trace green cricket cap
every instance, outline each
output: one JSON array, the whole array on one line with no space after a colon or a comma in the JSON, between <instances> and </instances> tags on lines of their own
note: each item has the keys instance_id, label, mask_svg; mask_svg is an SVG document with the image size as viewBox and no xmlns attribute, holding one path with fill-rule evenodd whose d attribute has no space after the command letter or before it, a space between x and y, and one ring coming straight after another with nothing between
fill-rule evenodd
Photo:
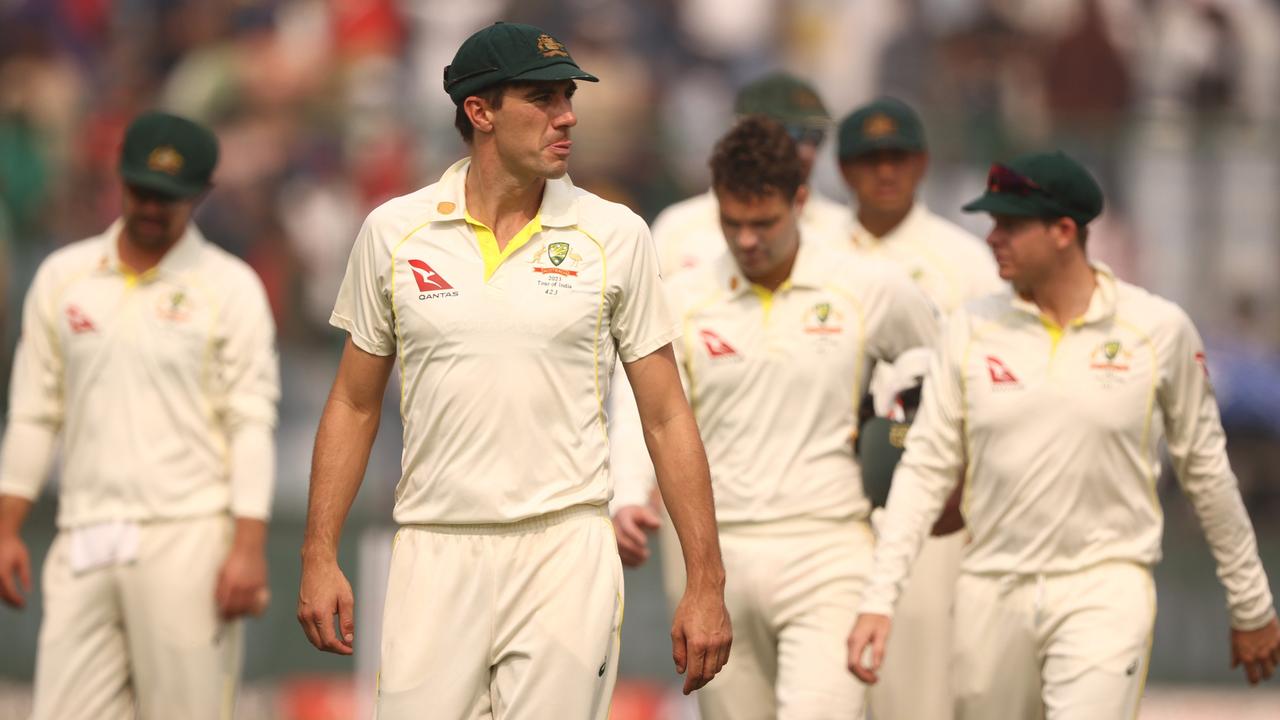
<instances>
[{"instance_id":1,"label":"green cricket cap","mask_svg":"<svg viewBox=\"0 0 1280 720\"><path fill-rule=\"evenodd\" d=\"M188 119L163 112L150 112L137 117L126 130L121 148L119 173L127 184L176 198L187 198L198 194L211 186L211 178L219 156L218 142L212 131Z\"/></svg>"},{"instance_id":2,"label":"green cricket cap","mask_svg":"<svg viewBox=\"0 0 1280 720\"><path fill-rule=\"evenodd\" d=\"M545 81L578 80L597 82L598 78L582 70L572 58L564 44L542 29L529 25L514 23L497 22L474 33L461 45L450 64L444 69L444 88L455 105L460 105L469 96L500 83L510 81Z\"/></svg>"},{"instance_id":3,"label":"green cricket cap","mask_svg":"<svg viewBox=\"0 0 1280 720\"><path fill-rule=\"evenodd\" d=\"M982 196L962 207L965 212L985 212L993 214L1045 218L1071 217L1081 228L1102 213L1104 202L1102 190L1091 174L1079 163L1060 151L1054 151L1022 155L1006 163L994 163L989 170L986 190Z\"/></svg>"},{"instance_id":4,"label":"green cricket cap","mask_svg":"<svg viewBox=\"0 0 1280 720\"><path fill-rule=\"evenodd\" d=\"M883 507L887 502L894 471L903 454L906 434L911 424L892 421L882 417L872 417L860 427L858 440L859 458L865 495L874 507Z\"/></svg>"},{"instance_id":5,"label":"green cricket cap","mask_svg":"<svg viewBox=\"0 0 1280 720\"><path fill-rule=\"evenodd\" d=\"M841 121L838 130L838 159L848 160L880 150L896 150L918 152L926 150L925 137L921 121L917 113L906 103L891 97L883 97L858 108Z\"/></svg>"},{"instance_id":6,"label":"green cricket cap","mask_svg":"<svg viewBox=\"0 0 1280 720\"><path fill-rule=\"evenodd\" d=\"M772 117L785 125L798 125L825 129L831 121L831 117L814 87L806 82L788 73L779 72L767 75L741 88L736 96L734 111L739 116L762 114Z\"/></svg>"}]
</instances>

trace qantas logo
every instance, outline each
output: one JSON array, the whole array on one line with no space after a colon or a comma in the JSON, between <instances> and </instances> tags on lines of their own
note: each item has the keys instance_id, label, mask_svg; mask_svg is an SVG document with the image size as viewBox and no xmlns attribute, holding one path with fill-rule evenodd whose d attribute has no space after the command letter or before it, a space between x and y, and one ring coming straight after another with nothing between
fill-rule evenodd
<instances>
[{"instance_id":1,"label":"qantas logo","mask_svg":"<svg viewBox=\"0 0 1280 720\"><path fill-rule=\"evenodd\" d=\"M702 329L699 334L709 354L713 358L717 358L734 356L738 355L737 350L726 341L711 330Z\"/></svg>"},{"instance_id":2,"label":"qantas logo","mask_svg":"<svg viewBox=\"0 0 1280 720\"><path fill-rule=\"evenodd\" d=\"M419 299L423 300L441 297L450 297L458 295L458 291L426 262L421 260L412 259L408 262L420 292Z\"/></svg>"},{"instance_id":3,"label":"qantas logo","mask_svg":"<svg viewBox=\"0 0 1280 720\"><path fill-rule=\"evenodd\" d=\"M96 327L87 315L75 305L69 305L65 311L69 323L70 329L73 334L80 334L97 331Z\"/></svg>"},{"instance_id":4,"label":"qantas logo","mask_svg":"<svg viewBox=\"0 0 1280 720\"><path fill-rule=\"evenodd\" d=\"M994 356L989 355L985 358L993 387L1017 387L1020 383L1016 376L1004 365L1002 361Z\"/></svg>"}]
</instances>

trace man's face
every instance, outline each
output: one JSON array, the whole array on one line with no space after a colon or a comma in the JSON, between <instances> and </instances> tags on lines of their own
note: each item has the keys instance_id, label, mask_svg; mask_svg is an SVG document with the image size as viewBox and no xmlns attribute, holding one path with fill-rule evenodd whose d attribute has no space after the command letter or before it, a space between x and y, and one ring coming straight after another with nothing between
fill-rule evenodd
<instances>
[{"instance_id":1,"label":"man's face","mask_svg":"<svg viewBox=\"0 0 1280 720\"><path fill-rule=\"evenodd\" d=\"M909 209L914 201L917 187L924 176L927 160L926 153L900 150L878 150L841 162L840 166L845 182L855 195L859 208L880 213L901 213Z\"/></svg>"},{"instance_id":2,"label":"man's face","mask_svg":"<svg viewBox=\"0 0 1280 720\"><path fill-rule=\"evenodd\" d=\"M130 241L139 247L148 250L161 250L173 244L182 236L189 222L196 202L195 198L179 199L139 187L126 184L122 196L122 213L125 231Z\"/></svg>"},{"instance_id":3,"label":"man's face","mask_svg":"<svg viewBox=\"0 0 1280 720\"><path fill-rule=\"evenodd\" d=\"M818 151L825 137L825 129L811 126L787 125L786 129L788 133L796 143L797 152L801 161L806 182L811 177L812 171L818 155Z\"/></svg>"},{"instance_id":4,"label":"man's face","mask_svg":"<svg viewBox=\"0 0 1280 720\"><path fill-rule=\"evenodd\" d=\"M566 80L516 85L505 90L500 108L492 111L493 129L499 155L505 165L515 176L554 179L563 177L567 172L572 143L569 138L570 130L577 122L572 106L572 98L576 90L576 83Z\"/></svg>"},{"instance_id":5,"label":"man's face","mask_svg":"<svg viewBox=\"0 0 1280 720\"><path fill-rule=\"evenodd\" d=\"M764 195L755 197L734 195L716 188L716 194L719 205L720 223L730 251L743 275L753 282L767 281L783 267L791 263L798 248L799 236L797 221L799 207L803 200L803 188L795 198L785 198L781 192L771 191Z\"/></svg>"},{"instance_id":6,"label":"man's face","mask_svg":"<svg viewBox=\"0 0 1280 720\"><path fill-rule=\"evenodd\" d=\"M993 252L1000 278L1009 282L1017 289L1021 291L1034 287L1051 274L1058 259L1058 252L1064 245L1061 225L1063 221L1049 222L1033 217L993 215L994 226L987 236L987 243Z\"/></svg>"}]
</instances>

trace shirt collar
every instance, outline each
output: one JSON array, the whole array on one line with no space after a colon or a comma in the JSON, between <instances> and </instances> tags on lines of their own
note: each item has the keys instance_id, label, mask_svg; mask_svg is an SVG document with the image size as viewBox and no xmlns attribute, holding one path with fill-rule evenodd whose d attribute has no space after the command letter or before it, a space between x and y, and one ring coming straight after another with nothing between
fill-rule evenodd
<instances>
[{"instance_id":1,"label":"shirt collar","mask_svg":"<svg viewBox=\"0 0 1280 720\"><path fill-rule=\"evenodd\" d=\"M887 246L911 235L915 226L922 220L926 212L922 203L916 201L902 221L883 236L877 238L861 224L857 217L856 209L853 213L853 240L855 245L864 249Z\"/></svg>"},{"instance_id":2,"label":"shirt collar","mask_svg":"<svg viewBox=\"0 0 1280 720\"><path fill-rule=\"evenodd\" d=\"M472 158L468 157L458 161L445 171L428 200L431 212L431 220L441 222L465 219L467 211L465 200L465 182ZM577 189L567 175L561 178L546 180L539 213L542 227L572 227L578 223L577 199L578 195Z\"/></svg>"},{"instance_id":3,"label":"shirt collar","mask_svg":"<svg viewBox=\"0 0 1280 720\"><path fill-rule=\"evenodd\" d=\"M188 223L184 233L173 246L164 255L156 267L141 274L170 275L192 268L206 240L194 223ZM117 218L102 236L102 255L98 265L100 270L127 275L135 275L132 270L124 266L120 259L119 250L124 223L122 218Z\"/></svg>"},{"instance_id":4,"label":"shirt collar","mask_svg":"<svg viewBox=\"0 0 1280 720\"><path fill-rule=\"evenodd\" d=\"M1116 298L1117 294L1116 279L1112 270L1102 262L1095 261L1090 264L1095 273L1097 284L1091 296L1089 304L1084 314L1073 322L1080 325L1089 324L1105 320L1114 316L1116 312ZM1022 298L1010 288L1011 305L1014 309L1038 319L1043 316L1043 312L1032 302Z\"/></svg>"}]
</instances>

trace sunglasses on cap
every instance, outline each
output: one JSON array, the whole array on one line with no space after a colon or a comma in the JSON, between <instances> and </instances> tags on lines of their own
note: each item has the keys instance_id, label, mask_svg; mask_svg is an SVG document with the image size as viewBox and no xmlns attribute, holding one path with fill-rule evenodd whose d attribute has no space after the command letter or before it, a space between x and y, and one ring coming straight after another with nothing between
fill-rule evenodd
<instances>
[{"instance_id":1,"label":"sunglasses on cap","mask_svg":"<svg viewBox=\"0 0 1280 720\"><path fill-rule=\"evenodd\" d=\"M987 181L987 190L992 193L1009 194L1023 196L1038 194L1049 196L1049 192L1032 180L1000 164L996 163L990 166Z\"/></svg>"},{"instance_id":2,"label":"sunglasses on cap","mask_svg":"<svg viewBox=\"0 0 1280 720\"><path fill-rule=\"evenodd\" d=\"M789 136L798 144L808 143L816 146L821 144L825 138L826 132L824 128L810 126L787 124L785 128Z\"/></svg>"}]
</instances>

